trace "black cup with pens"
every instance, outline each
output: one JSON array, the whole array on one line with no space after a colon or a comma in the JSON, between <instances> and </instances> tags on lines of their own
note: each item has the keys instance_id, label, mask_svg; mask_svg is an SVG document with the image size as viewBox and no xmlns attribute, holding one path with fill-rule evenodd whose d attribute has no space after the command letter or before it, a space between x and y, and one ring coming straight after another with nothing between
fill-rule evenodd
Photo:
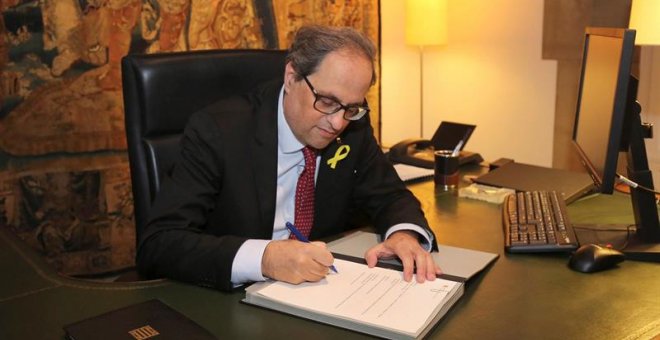
<instances>
[{"instance_id":1,"label":"black cup with pens","mask_svg":"<svg viewBox=\"0 0 660 340\"><path fill-rule=\"evenodd\" d=\"M435 158L434 179L437 190L446 191L450 191L457 188L459 179L459 152L456 150L436 150L434 153Z\"/></svg>"}]
</instances>

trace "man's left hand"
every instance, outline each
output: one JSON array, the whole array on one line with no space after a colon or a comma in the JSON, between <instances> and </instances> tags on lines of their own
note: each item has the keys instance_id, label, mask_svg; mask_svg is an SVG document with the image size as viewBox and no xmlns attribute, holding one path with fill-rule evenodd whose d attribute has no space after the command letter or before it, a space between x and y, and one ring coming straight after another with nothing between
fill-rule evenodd
<instances>
[{"instance_id":1,"label":"man's left hand","mask_svg":"<svg viewBox=\"0 0 660 340\"><path fill-rule=\"evenodd\" d=\"M418 240L418 235L415 231L401 230L393 233L383 242L369 249L365 254L365 259L370 269L376 265L379 258L386 258L396 256L399 258L403 265L404 280L408 282L412 281L413 271L416 266L416 277L418 283L422 283L427 280L432 281L437 277L435 276L442 273L441 269L435 262L431 254L422 247Z\"/></svg>"}]
</instances>

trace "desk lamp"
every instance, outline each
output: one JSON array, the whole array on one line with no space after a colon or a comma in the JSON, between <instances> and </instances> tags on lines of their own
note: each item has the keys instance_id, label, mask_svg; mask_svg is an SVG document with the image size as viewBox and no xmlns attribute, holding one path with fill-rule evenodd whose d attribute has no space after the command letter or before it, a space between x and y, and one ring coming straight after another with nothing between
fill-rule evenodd
<instances>
[{"instance_id":1,"label":"desk lamp","mask_svg":"<svg viewBox=\"0 0 660 340\"><path fill-rule=\"evenodd\" d=\"M420 69L420 138L423 138L424 126L424 122L423 81L423 48L426 46L434 46L447 44L447 0L406 0L406 22L405 27L406 39L406 43L410 45L419 47Z\"/></svg>"},{"instance_id":2,"label":"desk lamp","mask_svg":"<svg viewBox=\"0 0 660 340\"><path fill-rule=\"evenodd\" d=\"M629 24L629 28L636 30L635 45L660 45L660 15L660 1L654 0L633 0ZM650 62L648 76L653 78L653 62ZM652 54L653 49L646 52L651 52L651 60L653 60Z\"/></svg>"},{"instance_id":3,"label":"desk lamp","mask_svg":"<svg viewBox=\"0 0 660 340\"><path fill-rule=\"evenodd\" d=\"M629 24L629 28L636 30L635 45L660 45L660 1L654 0L633 0Z\"/></svg>"},{"instance_id":4,"label":"desk lamp","mask_svg":"<svg viewBox=\"0 0 660 340\"><path fill-rule=\"evenodd\" d=\"M647 99L652 101L653 96L652 92L655 87L653 83L656 76L654 74L654 53L657 48L649 48L644 46L660 46L660 1L656 0L633 0L630 17L629 28L636 30L635 45L642 45L641 47L649 57L650 61L646 64L648 69L644 75L639 75L641 80L642 77L649 77L643 80L649 85L645 86ZM650 102L645 104L649 110L653 111L658 109ZM656 117L660 117L660 112L651 112L647 111L647 115L651 114Z\"/></svg>"}]
</instances>

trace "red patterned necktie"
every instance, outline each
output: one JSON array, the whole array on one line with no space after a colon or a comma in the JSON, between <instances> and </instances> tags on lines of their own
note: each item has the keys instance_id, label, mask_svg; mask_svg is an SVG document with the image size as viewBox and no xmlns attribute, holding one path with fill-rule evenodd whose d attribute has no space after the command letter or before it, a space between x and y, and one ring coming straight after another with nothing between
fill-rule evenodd
<instances>
[{"instance_id":1,"label":"red patterned necktie","mask_svg":"<svg viewBox=\"0 0 660 340\"><path fill-rule=\"evenodd\" d=\"M311 147L307 146L302 149L305 163L305 166L299 177L296 188L295 201L294 224L304 237L309 237L314 221L314 196L315 186L314 182L316 163L316 155L317 151ZM297 239L292 233L289 238L293 239Z\"/></svg>"}]
</instances>

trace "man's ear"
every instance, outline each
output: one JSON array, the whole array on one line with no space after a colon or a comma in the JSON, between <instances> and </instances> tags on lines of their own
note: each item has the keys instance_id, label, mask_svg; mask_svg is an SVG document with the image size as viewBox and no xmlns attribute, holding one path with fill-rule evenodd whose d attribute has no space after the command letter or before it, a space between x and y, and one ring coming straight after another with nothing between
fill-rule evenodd
<instances>
[{"instance_id":1,"label":"man's ear","mask_svg":"<svg viewBox=\"0 0 660 340\"><path fill-rule=\"evenodd\" d=\"M285 67L284 78L284 88L285 92L289 92L290 91L290 87L296 82L296 77L297 73L294 69L291 63L292 62L288 62Z\"/></svg>"}]
</instances>

